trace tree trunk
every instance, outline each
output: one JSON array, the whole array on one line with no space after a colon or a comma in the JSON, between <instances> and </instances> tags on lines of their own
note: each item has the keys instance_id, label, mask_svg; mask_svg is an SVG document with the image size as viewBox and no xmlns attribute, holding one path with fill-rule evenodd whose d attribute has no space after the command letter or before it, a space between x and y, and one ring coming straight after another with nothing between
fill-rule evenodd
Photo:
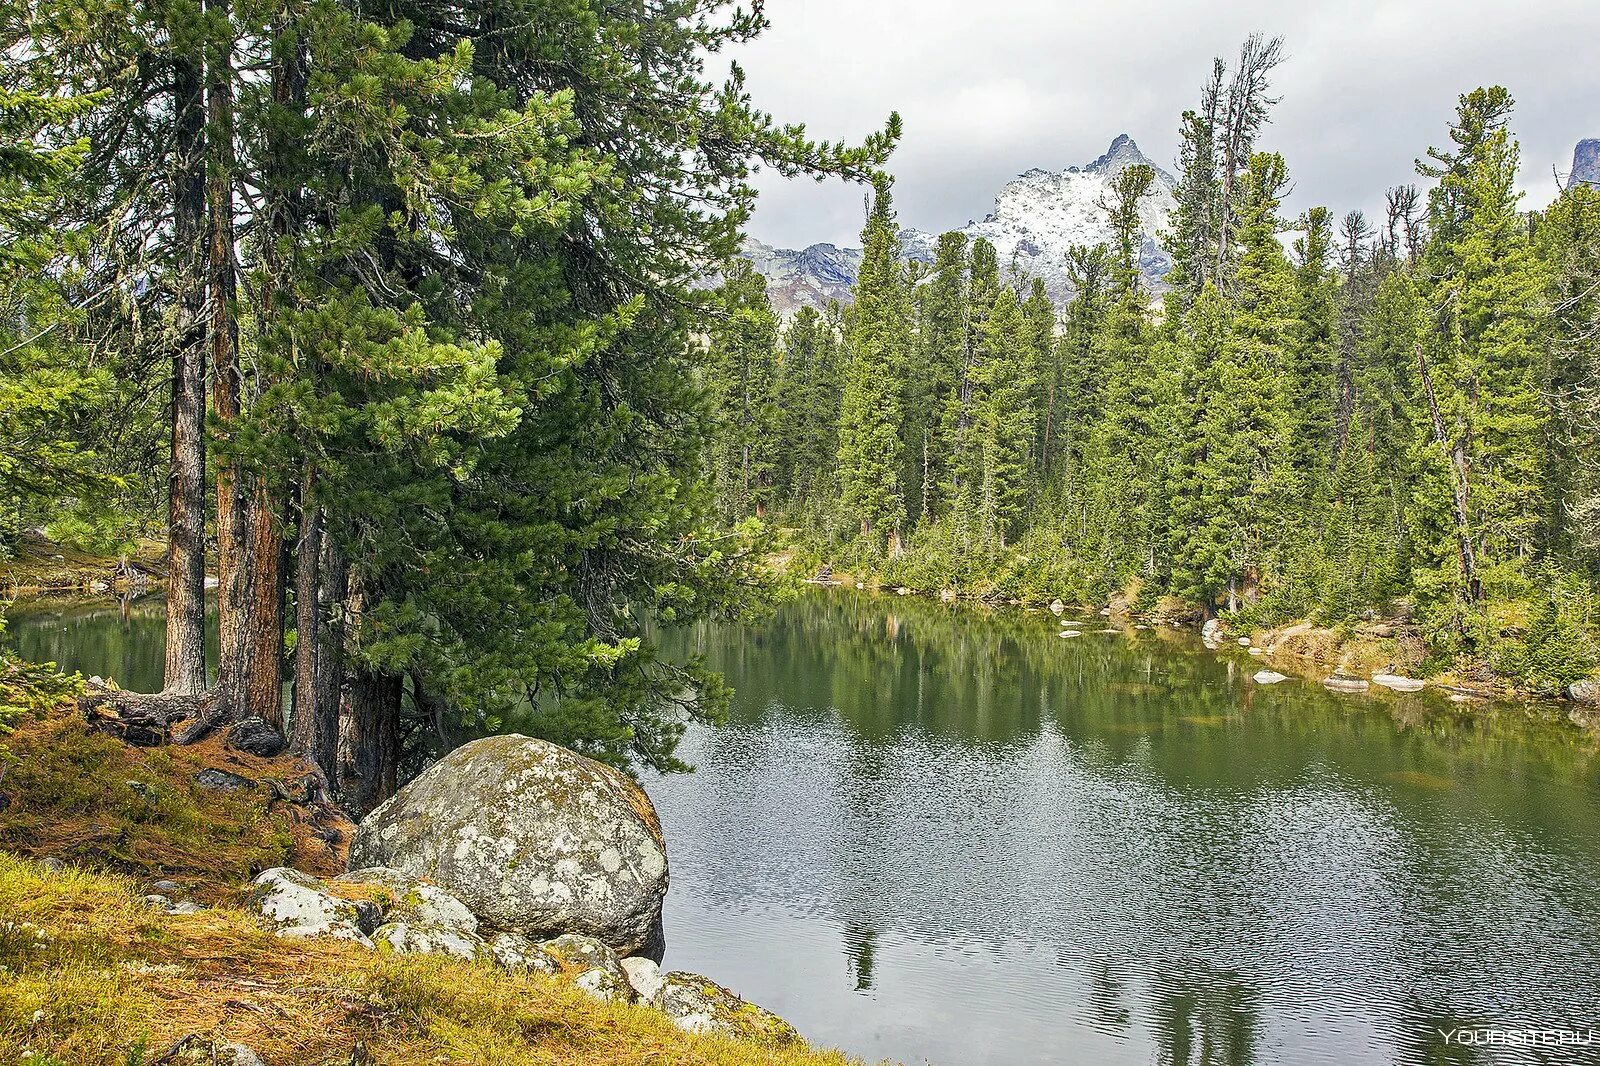
<instances>
[{"instance_id":1,"label":"tree trunk","mask_svg":"<svg viewBox=\"0 0 1600 1066\"><path fill-rule=\"evenodd\" d=\"M402 686L401 677L357 669L351 680L351 710L353 722L351 761L348 777L353 779L353 793L348 797L351 804L362 814L370 812L396 791L398 786L398 724Z\"/></svg>"},{"instance_id":2,"label":"tree trunk","mask_svg":"<svg viewBox=\"0 0 1600 1066\"><path fill-rule=\"evenodd\" d=\"M205 255L203 240L206 207L203 78L200 55L190 54L176 58L172 73L175 116L174 239L180 258L180 323L172 375L167 567L168 571L164 692L190 696L204 690L206 682L204 635L205 445L205 375L203 263Z\"/></svg>"},{"instance_id":3,"label":"tree trunk","mask_svg":"<svg viewBox=\"0 0 1600 1066\"><path fill-rule=\"evenodd\" d=\"M224 37L213 47L208 82L209 148L207 194L210 210L208 282L211 317L212 406L215 417L226 437L240 414L240 377L234 260L234 201L232 179L235 166L232 57L231 42ZM215 458L219 649L218 692L223 714L235 714L242 706L243 643L244 575L249 564L244 538L243 505L232 460L225 453ZM229 14L227 0L215 0L213 5L225 21Z\"/></svg>"},{"instance_id":4,"label":"tree trunk","mask_svg":"<svg viewBox=\"0 0 1600 1066\"><path fill-rule=\"evenodd\" d=\"M252 477L253 491L246 510L247 555L250 565L245 577L246 592L243 619L243 658L239 705L247 714L258 716L282 731L284 724L282 700L283 618L284 590L282 576L283 542L279 532L275 498L264 478Z\"/></svg>"},{"instance_id":5,"label":"tree trunk","mask_svg":"<svg viewBox=\"0 0 1600 1066\"><path fill-rule=\"evenodd\" d=\"M295 548L295 616L296 638L294 668L294 698L290 723L290 745L293 752L313 761L318 761L318 726L321 718L318 702L318 659L322 652L321 580L322 540L321 515L315 497L315 480L310 461L305 461L299 493L299 531Z\"/></svg>"},{"instance_id":6,"label":"tree trunk","mask_svg":"<svg viewBox=\"0 0 1600 1066\"><path fill-rule=\"evenodd\" d=\"M323 619L326 628L317 653L313 697L316 716L315 760L323 769L331 790L337 790L339 779L338 745L344 680L345 624L344 608L349 592L348 566L324 524L322 535L321 583L318 592L318 617Z\"/></svg>"}]
</instances>

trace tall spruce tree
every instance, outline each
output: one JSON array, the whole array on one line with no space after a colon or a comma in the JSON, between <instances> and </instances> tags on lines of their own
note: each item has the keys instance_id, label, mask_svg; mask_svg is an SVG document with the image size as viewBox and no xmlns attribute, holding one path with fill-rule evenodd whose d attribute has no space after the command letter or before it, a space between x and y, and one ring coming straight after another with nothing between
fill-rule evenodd
<instances>
[{"instance_id":1,"label":"tall spruce tree","mask_svg":"<svg viewBox=\"0 0 1600 1066\"><path fill-rule=\"evenodd\" d=\"M888 179L877 180L871 210L863 232L863 259L857 284L854 320L847 338L848 357L841 403L838 461L844 508L858 521L862 537L873 550L886 544L895 551L907 516L902 488L901 375L909 339L909 301L899 257L899 241Z\"/></svg>"}]
</instances>

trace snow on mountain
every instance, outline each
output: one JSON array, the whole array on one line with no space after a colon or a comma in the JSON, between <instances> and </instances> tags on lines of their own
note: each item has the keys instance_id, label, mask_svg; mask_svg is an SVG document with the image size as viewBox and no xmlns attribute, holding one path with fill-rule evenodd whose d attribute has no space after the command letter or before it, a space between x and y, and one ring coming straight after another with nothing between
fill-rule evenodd
<instances>
[{"instance_id":1,"label":"snow on mountain","mask_svg":"<svg viewBox=\"0 0 1600 1066\"><path fill-rule=\"evenodd\" d=\"M1101 201L1108 195L1110 178L1136 162L1153 165L1126 133L1114 139L1106 153L1087 165L1056 172L1034 168L1003 185L991 214L962 228L969 238L983 237L994 244L1002 271L1013 270L1022 278L1040 277L1056 303L1064 303L1072 295L1065 264L1068 247L1112 242L1113 236ZM774 248L752 239L745 251L757 269L767 276L774 307L785 315L804 305L821 306L833 298L847 300L861 259L861 250L820 243L799 251ZM1141 269L1148 282L1157 287L1171 266L1170 255L1155 242L1173 207L1174 178L1158 166L1155 192L1142 203ZM932 261L938 235L908 228L900 233L905 260Z\"/></svg>"}]
</instances>

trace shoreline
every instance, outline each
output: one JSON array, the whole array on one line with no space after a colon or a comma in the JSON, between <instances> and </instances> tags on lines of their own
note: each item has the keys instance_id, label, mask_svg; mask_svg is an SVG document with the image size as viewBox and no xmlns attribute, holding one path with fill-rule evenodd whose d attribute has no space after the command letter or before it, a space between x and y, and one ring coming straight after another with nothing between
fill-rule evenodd
<instances>
[{"instance_id":1,"label":"shoreline","mask_svg":"<svg viewBox=\"0 0 1600 1066\"><path fill-rule=\"evenodd\" d=\"M1387 687L1371 678L1385 675L1423 682L1421 691L1434 690L1459 703L1503 701L1565 709L1565 717L1580 727L1600 734L1600 705L1566 691L1556 694L1525 689L1499 682L1475 681L1449 673L1426 676L1411 672L1422 662L1422 638L1395 619L1380 619L1358 625L1348 634L1304 620L1246 630L1232 630L1225 621L1205 618L1198 609L1187 607L1179 614L1132 611L1127 597L1116 596L1104 605L1068 604L1058 598L1050 601L975 596L950 589L924 590L835 571L827 578L798 578L799 584L879 595L912 596L948 604L1059 615L1071 612L1097 617L1123 627L1169 628L1194 633L1207 649L1220 656L1230 643L1263 668L1280 666L1292 676L1317 683L1345 679L1365 682L1372 687ZM1210 621L1218 622L1219 641L1207 641L1203 632Z\"/></svg>"}]
</instances>

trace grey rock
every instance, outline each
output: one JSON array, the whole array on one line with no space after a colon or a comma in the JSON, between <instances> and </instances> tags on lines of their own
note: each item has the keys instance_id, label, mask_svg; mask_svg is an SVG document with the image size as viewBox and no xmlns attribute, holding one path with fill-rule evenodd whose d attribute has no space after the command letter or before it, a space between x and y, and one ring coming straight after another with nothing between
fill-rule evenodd
<instances>
[{"instance_id":1,"label":"grey rock","mask_svg":"<svg viewBox=\"0 0 1600 1066\"><path fill-rule=\"evenodd\" d=\"M256 783L249 778L223 770L207 767L197 773L195 779L201 787L208 790L229 792L255 789Z\"/></svg>"},{"instance_id":2,"label":"grey rock","mask_svg":"<svg viewBox=\"0 0 1600 1066\"><path fill-rule=\"evenodd\" d=\"M539 944L527 937L516 933L502 932L497 934L489 941L488 948L495 960L505 969L512 972L527 971L551 974L562 972L560 963Z\"/></svg>"},{"instance_id":3,"label":"grey rock","mask_svg":"<svg viewBox=\"0 0 1600 1066\"><path fill-rule=\"evenodd\" d=\"M376 898L351 898L358 911L357 927L370 928L373 942L384 942L400 953L445 954L470 960L478 957L486 951L475 916L452 893L396 871L382 867L355 870L326 884L328 892L347 900L355 889L377 889Z\"/></svg>"},{"instance_id":4,"label":"grey rock","mask_svg":"<svg viewBox=\"0 0 1600 1066\"><path fill-rule=\"evenodd\" d=\"M152 892L159 893L171 896L181 893L183 890L182 886L177 882L169 879L165 879L154 882L149 886Z\"/></svg>"},{"instance_id":5,"label":"grey rock","mask_svg":"<svg viewBox=\"0 0 1600 1066\"><path fill-rule=\"evenodd\" d=\"M1569 178L1569 187L1581 183L1600 186L1600 138L1591 138L1578 141L1575 150L1572 168Z\"/></svg>"},{"instance_id":6,"label":"grey rock","mask_svg":"<svg viewBox=\"0 0 1600 1066\"><path fill-rule=\"evenodd\" d=\"M374 811L359 826L350 850L352 865L389 867L432 882L455 895L478 919L498 929L537 938L571 932L595 936L620 954L636 954L650 942L657 926L668 881L665 847L653 807L639 786L619 772L547 742L516 735L480 739L454 751Z\"/></svg>"},{"instance_id":7,"label":"grey rock","mask_svg":"<svg viewBox=\"0 0 1600 1066\"><path fill-rule=\"evenodd\" d=\"M1335 675L1324 680L1322 685L1332 691L1351 693L1359 693L1367 691L1371 685L1364 679Z\"/></svg>"},{"instance_id":8,"label":"grey rock","mask_svg":"<svg viewBox=\"0 0 1600 1066\"><path fill-rule=\"evenodd\" d=\"M350 940L372 947L372 941L361 931L359 911L352 902L332 894L321 880L291 868L272 868L257 876L247 900L248 908L259 914L278 935L291 938L322 937Z\"/></svg>"},{"instance_id":9,"label":"grey rock","mask_svg":"<svg viewBox=\"0 0 1600 1066\"><path fill-rule=\"evenodd\" d=\"M1286 680L1288 680L1287 676L1269 669L1264 669L1253 675L1253 679L1256 683L1266 685L1276 684Z\"/></svg>"},{"instance_id":10,"label":"grey rock","mask_svg":"<svg viewBox=\"0 0 1600 1066\"><path fill-rule=\"evenodd\" d=\"M573 984L597 1000L608 1002L629 1002L636 998L636 992L616 953L595 937L573 934L567 934L541 943L538 947L555 961L560 972L571 975Z\"/></svg>"},{"instance_id":11,"label":"grey rock","mask_svg":"<svg viewBox=\"0 0 1600 1066\"><path fill-rule=\"evenodd\" d=\"M676 970L663 976L659 987L649 1003L663 1012L680 1028L695 1033L716 1033L767 1046L780 1046L798 1042L800 1038L797 1032L784 1020L700 975Z\"/></svg>"},{"instance_id":12,"label":"grey rock","mask_svg":"<svg viewBox=\"0 0 1600 1066\"><path fill-rule=\"evenodd\" d=\"M1377 673L1372 676L1372 682L1394 691L1407 693L1419 691L1425 687L1426 682L1423 680L1390 673Z\"/></svg>"},{"instance_id":13,"label":"grey rock","mask_svg":"<svg viewBox=\"0 0 1600 1066\"><path fill-rule=\"evenodd\" d=\"M182 915L193 914L202 912L207 909L199 904L192 901L181 901L166 908L168 914Z\"/></svg>"},{"instance_id":14,"label":"grey rock","mask_svg":"<svg viewBox=\"0 0 1600 1066\"><path fill-rule=\"evenodd\" d=\"M52 874L59 874L67 871L67 864L57 857L52 856L48 856L41 860L40 865L48 872Z\"/></svg>"},{"instance_id":15,"label":"grey rock","mask_svg":"<svg viewBox=\"0 0 1600 1066\"><path fill-rule=\"evenodd\" d=\"M227 732L226 746L261 758L271 758L281 753L286 748L286 740L279 731L260 717L249 717L233 724Z\"/></svg>"},{"instance_id":16,"label":"grey rock","mask_svg":"<svg viewBox=\"0 0 1600 1066\"><path fill-rule=\"evenodd\" d=\"M1592 680L1576 681L1567 687L1566 694L1569 698L1577 702L1593 705L1600 705L1600 681Z\"/></svg>"},{"instance_id":17,"label":"grey rock","mask_svg":"<svg viewBox=\"0 0 1600 1066\"><path fill-rule=\"evenodd\" d=\"M648 1002L653 999L663 986L664 982L658 963L644 957L631 957L620 961L630 983L640 999Z\"/></svg>"}]
</instances>

